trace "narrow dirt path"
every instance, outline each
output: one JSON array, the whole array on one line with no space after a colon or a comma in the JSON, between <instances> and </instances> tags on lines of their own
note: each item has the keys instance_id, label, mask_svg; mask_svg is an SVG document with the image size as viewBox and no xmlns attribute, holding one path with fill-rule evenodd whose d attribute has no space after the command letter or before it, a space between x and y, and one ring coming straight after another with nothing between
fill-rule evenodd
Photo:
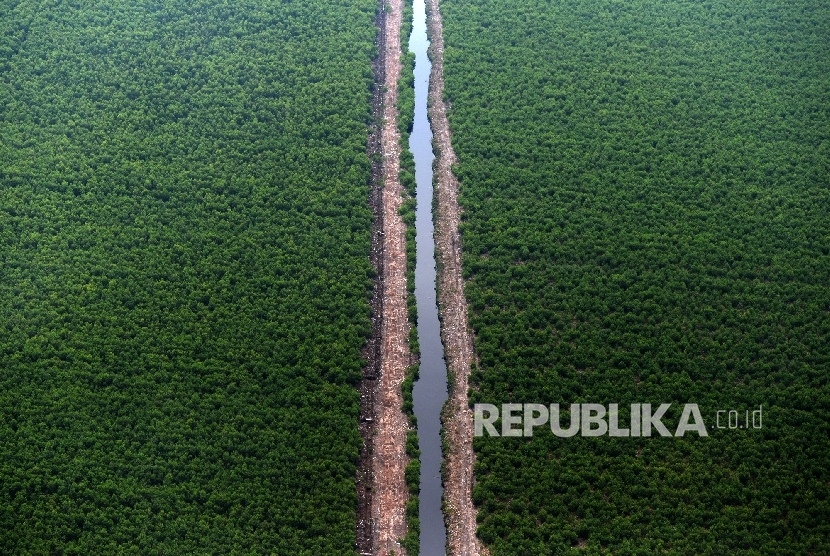
<instances>
[{"instance_id":1,"label":"narrow dirt path","mask_svg":"<svg viewBox=\"0 0 830 556\"><path fill-rule=\"evenodd\" d=\"M487 554L476 535L476 512L472 503L473 471L474 456L472 448L473 419L467 396L469 369L475 357L471 333L467 318L467 306L463 288L459 226L458 182L451 169L457 160L452 147L446 107L443 98L443 30L438 0L426 0L428 33L430 41L429 53L432 64L429 87L429 115L434 135L435 162L434 167L437 214L435 231L438 274L438 296L442 338L450 377L450 396L443 410L443 423L449 444L444 481L444 497L446 509L448 555L453 556L475 556Z\"/></svg>"},{"instance_id":2,"label":"narrow dirt path","mask_svg":"<svg viewBox=\"0 0 830 556\"><path fill-rule=\"evenodd\" d=\"M382 197L382 253L383 273L382 280L383 310L381 326L380 367L374 407L375 414L372 459L372 485L373 554L388 556L393 549L397 556L406 553L397 541L406 535L406 522L405 509L409 496L404 474L408 458L405 451L408 420L402 410L401 384L405 377L405 370L412 360L408 344L409 327L407 308L406 269L406 228L398 211L402 203L402 187L399 179L400 153L400 138L397 126L397 86L401 71L401 57L400 32L403 6L401 0L388 0L382 41L385 85L381 142L383 186Z\"/></svg>"}]
</instances>

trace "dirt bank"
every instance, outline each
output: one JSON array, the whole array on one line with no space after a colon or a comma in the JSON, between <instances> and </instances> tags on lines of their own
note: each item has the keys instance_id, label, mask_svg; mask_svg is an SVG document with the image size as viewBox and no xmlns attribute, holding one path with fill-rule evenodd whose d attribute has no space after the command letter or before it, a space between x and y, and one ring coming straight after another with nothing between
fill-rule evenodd
<instances>
[{"instance_id":1,"label":"dirt bank","mask_svg":"<svg viewBox=\"0 0 830 556\"><path fill-rule=\"evenodd\" d=\"M397 541L406 535L405 507L409 497L404 472L408 459L405 453L408 420L402 411L401 383L412 360L408 345L409 326L406 298L406 228L398 211L402 203L402 187L399 180L400 139L397 127L397 85L401 70L400 28L403 7L401 0L389 0L384 3L390 8L379 14L379 58L375 69L379 85L375 98L376 119L382 126L369 137L369 153L377 160L373 165L374 186L371 201L376 218L373 240L373 262L378 270L378 283L373 301L373 337L367 346L368 364L361 391L362 401L361 427L364 443L361 459L361 473L358 478L358 521L357 532L358 552L386 556L394 549L396 555L406 554Z\"/></svg>"}]
</instances>

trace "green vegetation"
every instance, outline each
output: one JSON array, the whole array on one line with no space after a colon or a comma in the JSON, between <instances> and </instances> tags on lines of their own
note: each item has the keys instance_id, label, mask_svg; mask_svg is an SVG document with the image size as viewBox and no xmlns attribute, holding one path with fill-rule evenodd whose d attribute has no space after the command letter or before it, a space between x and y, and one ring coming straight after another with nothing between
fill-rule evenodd
<instances>
[{"instance_id":1,"label":"green vegetation","mask_svg":"<svg viewBox=\"0 0 830 556\"><path fill-rule=\"evenodd\" d=\"M709 438L556 438L543 426L530 438L478 438L475 442L479 535L495 555L562 554L579 545L585 554L830 554L830 388L830 162L830 5L816 0L773 2L606 0L504 2L493 0L444 0L446 90L462 188L464 267L480 366L471 373L471 402L607 403L674 403L668 421L677 422L680 403L698 403L709 427L718 409L764 409L763 430L712 430Z\"/></svg>"},{"instance_id":2,"label":"green vegetation","mask_svg":"<svg viewBox=\"0 0 830 556\"><path fill-rule=\"evenodd\" d=\"M370 330L370 224L366 139L370 110L377 2L373 0L222 2L206 0L76 2L0 0L0 548L7 554L348 554L354 551L355 527L358 395L354 387L361 375L360 350Z\"/></svg>"}]
</instances>

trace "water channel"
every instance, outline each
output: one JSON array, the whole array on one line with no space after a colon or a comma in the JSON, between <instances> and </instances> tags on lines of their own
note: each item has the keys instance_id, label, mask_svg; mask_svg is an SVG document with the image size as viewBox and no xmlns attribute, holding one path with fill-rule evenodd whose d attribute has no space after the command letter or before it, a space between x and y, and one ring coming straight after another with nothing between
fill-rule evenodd
<instances>
[{"instance_id":1,"label":"water channel","mask_svg":"<svg viewBox=\"0 0 830 556\"><path fill-rule=\"evenodd\" d=\"M409 143L415 161L417 193L416 226L416 245L417 251L415 289L418 315L418 334L421 351L420 378L414 385L413 395L414 411L417 416L419 443L421 454L420 511L420 543L422 556L441 556L445 554L446 532L441 506L442 488L440 470L442 458L440 432L440 411L448 396L446 366L440 332L436 299L436 269L434 251L432 203L433 193L433 170L432 132L427 116L428 83L431 67L427 54L428 44L424 0L414 0L412 32L408 48L416 55L415 76L415 113L413 129Z\"/></svg>"}]
</instances>

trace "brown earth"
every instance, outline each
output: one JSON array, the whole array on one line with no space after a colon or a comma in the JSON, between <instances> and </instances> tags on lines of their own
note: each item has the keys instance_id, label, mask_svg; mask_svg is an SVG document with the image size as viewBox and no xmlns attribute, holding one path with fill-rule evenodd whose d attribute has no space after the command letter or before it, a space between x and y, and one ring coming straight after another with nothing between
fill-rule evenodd
<instances>
[{"instance_id":1,"label":"brown earth","mask_svg":"<svg viewBox=\"0 0 830 556\"><path fill-rule=\"evenodd\" d=\"M399 178L400 137L397 126L397 86L401 71L400 31L403 6L401 0L387 0L388 9L379 13L379 57L376 73L380 103L376 102L376 118L381 124L380 131L370 138L370 154L380 154L379 168L375 168L373 197L376 214L373 247L373 260L379 272L373 308L373 338L367 347L370 355L364 382L367 386L362 393L361 431L371 433L370 439L364 433L364 449L361 458L363 477L359 476L358 495L363 504L358 513L358 549L360 553L388 556L392 550L398 556L406 553L397 541L406 535L405 507L409 497L404 471L409 460L405 453L406 437L409 426L408 420L402 410L401 384L412 359L408 344L410 326L407 313L406 264L406 228L398 211L403 201L403 191Z\"/></svg>"},{"instance_id":2,"label":"brown earth","mask_svg":"<svg viewBox=\"0 0 830 556\"><path fill-rule=\"evenodd\" d=\"M436 157L433 164L437 209L435 233L438 274L438 296L441 333L448 367L450 395L441 414L450 452L445 453L444 494L447 528L447 553L451 556L469 556L486 555L487 551L476 536L476 511L472 503L474 453L472 448L473 430L473 419L467 396L469 370L475 358L471 331L468 324L461 263L461 243L459 231L461 211L458 204L458 182L451 169L457 160L452 147L446 106L443 97L443 29L438 0L426 0L428 33L430 41L429 54L432 64L429 86L429 101L428 112L434 136L433 145Z\"/></svg>"}]
</instances>

